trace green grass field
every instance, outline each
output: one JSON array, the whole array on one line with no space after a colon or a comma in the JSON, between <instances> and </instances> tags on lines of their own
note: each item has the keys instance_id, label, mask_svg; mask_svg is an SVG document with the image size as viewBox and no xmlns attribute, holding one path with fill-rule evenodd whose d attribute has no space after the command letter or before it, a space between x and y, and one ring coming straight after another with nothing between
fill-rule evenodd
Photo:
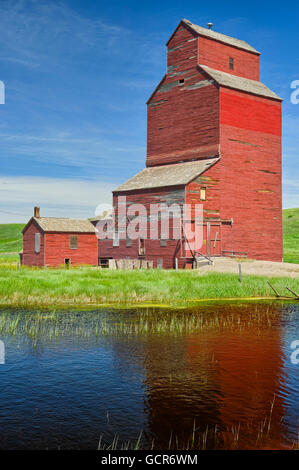
<instances>
[{"instance_id":1,"label":"green grass field","mask_svg":"<svg viewBox=\"0 0 299 470\"><path fill-rule=\"evenodd\" d=\"M18 253L22 248L22 229L24 228L24 224L0 224L0 254L2 259L3 253L7 254L10 253Z\"/></svg>"},{"instance_id":2,"label":"green grass field","mask_svg":"<svg viewBox=\"0 0 299 470\"><path fill-rule=\"evenodd\" d=\"M299 263L299 208L294 209L287 209L283 211L283 217L284 239L284 261L292 263Z\"/></svg>"},{"instance_id":3,"label":"green grass field","mask_svg":"<svg viewBox=\"0 0 299 470\"><path fill-rule=\"evenodd\" d=\"M196 271L182 270L177 272L173 270L150 270L128 271L100 270L96 268L75 268L70 270L58 269L45 269L23 268L18 270L14 267L1 267L0 272L0 305L24 306L29 305L86 305L121 304L125 305L146 304L181 306L190 305L190 301L194 302L206 299L220 299L273 297L273 293L266 281L266 278L258 276L244 276L241 284L237 274L222 274L216 273L200 274ZM286 284L297 293L299 289L299 279L274 278L270 280L272 284L281 294L290 295L285 288Z\"/></svg>"},{"instance_id":4,"label":"green grass field","mask_svg":"<svg viewBox=\"0 0 299 470\"><path fill-rule=\"evenodd\" d=\"M184 305L206 299L259 298L266 298L273 297L273 293L267 283L265 277L257 276L245 276L240 284L237 274L226 274L212 273L201 275L196 271L165 271L161 270L135 271L123 271L101 270L94 268L73 269L69 270L59 269L49 269L45 270L23 267L20 271L16 269L18 258L17 252L22 248L22 233L23 224L1 224L0 229L0 305L85 305L90 304L99 305L115 303L120 304L151 304ZM299 263L299 209L289 209L284 211L284 245L286 262ZM270 281L282 295L288 295L286 288L286 278L275 278ZM287 278L287 285L297 293L299 290L299 279L293 279Z\"/></svg>"}]
</instances>

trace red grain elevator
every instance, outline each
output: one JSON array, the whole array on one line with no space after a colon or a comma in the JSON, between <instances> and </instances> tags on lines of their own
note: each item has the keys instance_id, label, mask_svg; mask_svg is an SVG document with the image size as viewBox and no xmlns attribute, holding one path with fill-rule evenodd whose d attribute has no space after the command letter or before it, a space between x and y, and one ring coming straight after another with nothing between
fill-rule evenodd
<instances>
[{"instance_id":1,"label":"red grain elevator","mask_svg":"<svg viewBox=\"0 0 299 470\"><path fill-rule=\"evenodd\" d=\"M128 208L132 203L141 203L148 207L152 203L202 204L204 213L202 254L212 256L245 256L249 258L282 262L283 255L282 228L281 117L281 98L259 81L259 52L245 42L197 25L183 18L167 43L167 72L147 102L148 111L146 168L119 187L113 193L113 203L116 208L118 196L126 196ZM123 240L116 246L109 240L99 241L99 258L134 258L141 256L169 268L174 266L175 257L179 259L179 267L187 267L192 254L182 251L175 240L163 240L160 234L160 240L143 240L143 252L140 254L140 242Z\"/></svg>"}]
</instances>

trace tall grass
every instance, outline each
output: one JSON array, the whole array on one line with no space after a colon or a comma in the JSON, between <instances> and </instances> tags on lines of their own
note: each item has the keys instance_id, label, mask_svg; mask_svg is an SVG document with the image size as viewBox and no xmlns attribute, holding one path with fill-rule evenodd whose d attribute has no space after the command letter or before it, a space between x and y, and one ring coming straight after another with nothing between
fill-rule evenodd
<instances>
[{"instance_id":1,"label":"tall grass","mask_svg":"<svg viewBox=\"0 0 299 470\"><path fill-rule=\"evenodd\" d=\"M170 335L176 337L211 331L219 333L226 331L236 331L241 332L249 328L254 327L257 335L261 329L273 327L277 324L277 305L270 304L266 305L247 303L243 305L238 304L233 306L228 303L219 307L208 306L191 308L184 310L153 308L122 310L111 309L86 311L39 311L35 312L23 310L0 309L0 337L11 336L27 338L34 341L43 339L48 340L66 337L95 339L102 337L137 337L151 335Z\"/></svg>"},{"instance_id":2,"label":"tall grass","mask_svg":"<svg viewBox=\"0 0 299 470\"><path fill-rule=\"evenodd\" d=\"M264 277L254 276L244 276L241 284L237 274L222 274L216 273L200 274L196 271L168 271L158 270L122 271L102 270L95 268L73 269L69 270L49 269L45 270L28 268L17 269L5 266L0 268L0 304L16 306L53 305L71 305L140 304L167 304L173 306L185 306L193 302L207 299L252 298L269 298L274 296ZM285 288L286 285L295 291L299 292L299 279L279 278L272 278L271 282L281 294L289 295Z\"/></svg>"},{"instance_id":3,"label":"tall grass","mask_svg":"<svg viewBox=\"0 0 299 470\"><path fill-rule=\"evenodd\" d=\"M98 450L172 450L258 450L266 449L279 450L298 450L298 441L292 441L284 442L271 435L271 426L269 427L270 418L267 415L261 423L238 423L229 427L219 429L218 425L211 427L207 426L203 432L194 419L193 427L185 438L172 433L171 431L167 444L154 440L142 440L142 431L136 441L121 441L118 435L114 436L111 442L105 441L103 433L100 437L98 445Z\"/></svg>"}]
</instances>

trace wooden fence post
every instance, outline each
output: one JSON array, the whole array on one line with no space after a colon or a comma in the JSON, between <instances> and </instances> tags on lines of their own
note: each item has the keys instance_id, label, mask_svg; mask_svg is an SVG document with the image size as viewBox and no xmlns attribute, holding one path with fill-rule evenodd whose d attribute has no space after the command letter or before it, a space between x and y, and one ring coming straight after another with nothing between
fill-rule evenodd
<instances>
[{"instance_id":1,"label":"wooden fence post","mask_svg":"<svg viewBox=\"0 0 299 470\"><path fill-rule=\"evenodd\" d=\"M241 284L242 282L242 270L241 263L239 263L239 278Z\"/></svg>"}]
</instances>

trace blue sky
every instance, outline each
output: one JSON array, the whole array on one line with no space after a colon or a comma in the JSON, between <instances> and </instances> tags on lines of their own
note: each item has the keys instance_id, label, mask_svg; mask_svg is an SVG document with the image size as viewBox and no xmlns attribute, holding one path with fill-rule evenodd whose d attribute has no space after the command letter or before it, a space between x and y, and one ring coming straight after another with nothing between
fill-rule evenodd
<instances>
[{"instance_id":1,"label":"blue sky","mask_svg":"<svg viewBox=\"0 0 299 470\"><path fill-rule=\"evenodd\" d=\"M261 61L261 80L283 98L283 183L284 207L299 207L299 172L297 158L299 127L299 106L290 103L291 82L299 78L299 33L297 21L299 8L294 2L282 2L274 6L273 2L229 2L217 1L204 3L196 1L93 1L89 0L55 1L31 0L21 1L0 0L1 25L0 34L0 80L6 84L5 104L0 106L0 223L29 220L34 205L40 205L43 216L93 217L96 205L111 202L111 189L144 168L146 152L146 101L166 71L166 42L182 17L203 26L209 21L214 22L214 30L245 40L262 52Z\"/></svg>"}]
</instances>

